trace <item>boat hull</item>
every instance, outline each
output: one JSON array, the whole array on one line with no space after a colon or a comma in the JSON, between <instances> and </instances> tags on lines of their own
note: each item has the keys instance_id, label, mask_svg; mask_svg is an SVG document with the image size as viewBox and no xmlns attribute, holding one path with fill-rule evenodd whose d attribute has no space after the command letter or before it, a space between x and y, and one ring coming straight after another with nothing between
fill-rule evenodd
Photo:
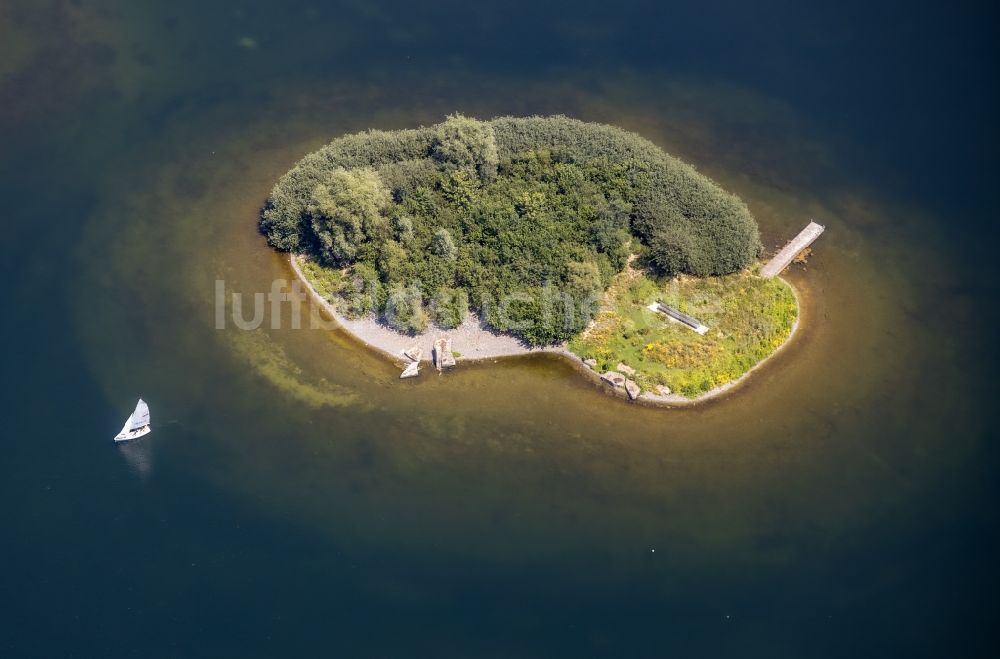
<instances>
[{"instance_id":1,"label":"boat hull","mask_svg":"<svg viewBox=\"0 0 1000 659\"><path fill-rule=\"evenodd\" d=\"M151 425L147 425L131 431L124 431L124 430L114 437L114 442L122 442L140 438L150 433L151 431Z\"/></svg>"}]
</instances>

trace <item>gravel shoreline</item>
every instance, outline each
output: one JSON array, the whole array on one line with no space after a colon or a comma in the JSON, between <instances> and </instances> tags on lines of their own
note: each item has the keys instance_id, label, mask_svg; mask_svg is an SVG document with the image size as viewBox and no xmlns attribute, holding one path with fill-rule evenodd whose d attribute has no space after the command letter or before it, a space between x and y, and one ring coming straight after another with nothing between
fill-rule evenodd
<instances>
[{"instance_id":1,"label":"gravel shoreline","mask_svg":"<svg viewBox=\"0 0 1000 659\"><path fill-rule=\"evenodd\" d=\"M625 391L610 387L600 380L600 374L587 367L578 356L568 350L565 345L538 347L529 346L512 336L497 333L485 325L482 320L471 314L458 328L446 329L433 326L421 333L412 335L403 334L379 322L373 316L357 319L350 319L344 316L315 290L302 272L299 261L303 257L291 254L289 262L297 278L309 293L311 299L329 314L343 330L367 347L400 363L409 363L402 352L416 346L424 350L421 362L431 362L434 339L445 334L451 337L457 361L474 361L542 353L557 354L569 360L580 372L605 389L627 399ZM801 316L801 304L796 288L789 283L796 300L799 311L788 338L773 352L735 380L708 391L692 400L674 393L664 396L644 391L635 402L651 406L674 407L695 405L717 397L745 382L748 377L785 348L796 334Z\"/></svg>"},{"instance_id":2,"label":"gravel shoreline","mask_svg":"<svg viewBox=\"0 0 1000 659\"><path fill-rule=\"evenodd\" d=\"M446 329L432 325L422 333L410 335L401 333L378 321L372 316L356 319L350 319L341 314L333 304L323 298L311 285L300 268L298 256L292 254L290 263L298 279L309 292L313 301L321 306L341 327L366 346L394 359L410 361L402 355L403 351L415 346L423 349L422 361L431 361L433 341L441 335L451 336L457 361L471 361L545 352L572 355L564 346L538 347L529 346L513 336L498 333L489 328L476 316L469 314L464 322L456 328Z\"/></svg>"}]
</instances>

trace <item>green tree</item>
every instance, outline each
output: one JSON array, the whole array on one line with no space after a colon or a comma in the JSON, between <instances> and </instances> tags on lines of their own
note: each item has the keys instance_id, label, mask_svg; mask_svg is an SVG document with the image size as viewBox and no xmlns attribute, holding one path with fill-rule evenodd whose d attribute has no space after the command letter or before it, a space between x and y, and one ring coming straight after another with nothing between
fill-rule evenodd
<instances>
[{"instance_id":1,"label":"green tree","mask_svg":"<svg viewBox=\"0 0 1000 659\"><path fill-rule=\"evenodd\" d=\"M413 221L409 216L402 214L396 214L393 218L393 229L396 240L400 242L405 242L412 239L414 230Z\"/></svg>"},{"instance_id":2,"label":"green tree","mask_svg":"<svg viewBox=\"0 0 1000 659\"><path fill-rule=\"evenodd\" d=\"M356 257L360 248L365 241L378 241L384 238L388 231L388 223L384 213L391 201L390 193L375 171L371 167L351 170L339 168L332 172L329 184L317 186L314 191L312 204L307 209L312 219L312 227L317 243L320 258L327 263L340 266L346 265Z\"/></svg>"},{"instance_id":3,"label":"green tree","mask_svg":"<svg viewBox=\"0 0 1000 659\"><path fill-rule=\"evenodd\" d=\"M431 305L434 321L443 328L455 328L463 322L468 311L469 303L468 293L462 288L443 287L436 292L432 299Z\"/></svg>"},{"instance_id":4,"label":"green tree","mask_svg":"<svg viewBox=\"0 0 1000 659\"><path fill-rule=\"evenodd\" d=\"M422 304L422 296L420 290L414 286L407 286L397 283L389 286L384 312L384 319L391 326L400 331L413 334L421 332L427 328L429 321L429 317Z\"/></svg>"},{"instance_id":5,"label":"green tree","mask_svg":"<svg viewBox=\"0 0 1000 659\"><path fill-rule=\"evenodd\" d=\"M364 263L359 263L352 267L339 293L344 300L344 309L347 316L354 317L359 317L376 311L380 305L383 292L378 275L371 265Z\"/></svg>"},{"instance_id":6,"label":"green tree","mask_svg":"<svg viewBox=\"0 0 1000 659\"><path fill-rule=\"evenodd\" d=\"M603 290L599 267L593 262L570 262L567 266L567 273L566 280L568 288L575 294L584 295L588 295Z\"/></svg>"},{"instance_id":7,"label":"green tree","mask_svg":"<svg viewBox=\"0 0 1000 659\"><path fill-rule=\"evenodd\" d=\"M430 247L431 253L449 260L454 260L458 254L458 249L450 232L444 228L440 228L435 231Z\"/></svg>"},{"instance_id":8,"label":"green tree","mask_svg":"<svg viewBox=\"0 0 1000 659\"><path fill-rule=\"evenodd\" d=\"M438 161L455 165L459 167L473 167L483 181L492 181L496 176L499 163L496 141L491 124L458 114L448 115L445 121L437 126L432 146L432 154Z\"/></svg>"},{"instance_id":9,"label":"green tree","mask_svg":"<svg viewBox=\"0 0 1000 659\"><path fill-rule=\"evenodd\" d=\"M710 269L703 254L700 250L696 240L691 233L676 227L669 227L656 231L649 240L649 256L651 261L663 273L667 275L674 275L682 273L689 273L701 276L710 275Z\"/></svg>"},{"instance_id":10,"label":"green tree","mask_svg":"<svg viewBox=\"0 0 1000 659\"><path fill-rule=\"evenodd\" d=\"M453 205L466 212L473 208L479 196L479 181L470 173L471 169L462 167L454 170L442 177L441 188L444 198Z\"/></svg>"},{"instance_id":11,"label":"green tree","mask_svg":"<svg viewBox=\"0 0 1000 659\"><path fill-rule=\"evenodd\" d=\"M384 280L388 282L405 282L411 277L411 259L406 249L399 243L391 240L382 244L378 262L378 270Z\"/></svg>"}]
</instances>

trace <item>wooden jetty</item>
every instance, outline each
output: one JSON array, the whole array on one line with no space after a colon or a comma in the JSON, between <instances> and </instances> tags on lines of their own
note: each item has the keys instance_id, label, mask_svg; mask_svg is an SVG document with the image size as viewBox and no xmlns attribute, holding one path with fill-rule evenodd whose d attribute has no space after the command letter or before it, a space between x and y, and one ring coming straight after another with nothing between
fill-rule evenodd
<instances>
[{"instance_id":1,"label":"wooden jetty","mask_svg":"<svg viewBox=\"0 0 1000 659\"><path fill-rule=\"evenodd\" d=\"M654 302L647 307L652 311L661 313L674 320L683 324L699 334L704 335L709 329L708 327L696 319L678 310L658 302Z\"/></svg>"},{"instance_id":2,"label":"wooden jetty","mask_svg":"<svg viewBox=\"0 0 1000 659\"><path fill-rule=\"evenodd\" d=\"M781 273L792 261L796 256L811 245L824 231L825 227L811 220L808 225L770 260L760 271L760 276L764 278L771 278Z\"/></svg>"},{"instance_id":3,"label":"wooden jetty","mask_svg":"<svg viewBox=\"0 0 1000 659\"><path fill-rule=\"evenodd\" d=\"M454 367L456 363L452 348L451 337L440 337L435 340L433 349L435 365L439 371L446 367Z\"/></svg>"}]
</instances>

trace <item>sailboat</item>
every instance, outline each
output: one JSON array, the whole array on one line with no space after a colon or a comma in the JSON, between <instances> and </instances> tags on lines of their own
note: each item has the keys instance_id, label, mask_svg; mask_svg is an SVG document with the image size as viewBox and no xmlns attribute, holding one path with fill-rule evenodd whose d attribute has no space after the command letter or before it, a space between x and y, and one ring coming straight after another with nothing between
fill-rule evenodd
<instances>
[{"instance_id":1,"label":"sailboat","mask_svg":"<svg viewBox=\"0 0 1000 659\"><path fill-rule=\"evenodd\" d=\"M120 433L114 437L114 441L119 442L139 438L151 432L150 419L150 412L147 404L140 398L133 412L126 421Z\"/></svg>"}]
</instances>

